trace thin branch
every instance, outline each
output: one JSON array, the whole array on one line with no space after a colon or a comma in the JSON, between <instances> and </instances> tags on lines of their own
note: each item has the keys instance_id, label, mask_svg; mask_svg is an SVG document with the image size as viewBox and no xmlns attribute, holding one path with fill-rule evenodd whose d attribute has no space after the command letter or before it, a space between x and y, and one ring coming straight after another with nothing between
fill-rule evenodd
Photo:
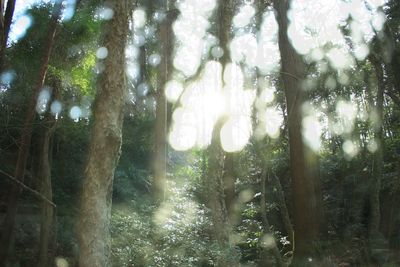
<instances>
[{"instance_id":1,"label":"thin branch","mask_svg":"<svg viewBox=\"0 0 400 267\"><path fill-rule=\"evenodd\" d=\"M20 186L24 189L32 193L36 196L43 200L49 204L56 208L56 204L50 200L48 199L39 192L29 187L23 183L19 181L9 174L1 170L0 169L0 173L4 175L11 180Z\"/></svg>"}]
</instances>

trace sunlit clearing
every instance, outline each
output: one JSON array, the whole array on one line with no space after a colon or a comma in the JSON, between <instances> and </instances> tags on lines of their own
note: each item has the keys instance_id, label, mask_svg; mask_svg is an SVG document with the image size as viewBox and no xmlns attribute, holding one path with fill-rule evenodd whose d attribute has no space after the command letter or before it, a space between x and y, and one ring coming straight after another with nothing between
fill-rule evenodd
<instances>
[{"instance_id":1,"label":"sunlit clearing","mask_svg":"<svg viewBox=\"0 0 400 267\"><path fill-rule=\"evenodd\" d=\"M242 150L248 142L251 135L251 121L244 117L236 116L232 116L223 126L220 133L220 137L222 148L227 152L234 152Z\"/></svg>"},{"instance_id":2,"label":"sunlit clearing","mask_svg":"<svg viewBox=\"0 0 400 267\"><path fill-rule=\"evenodd\" d=\"M155 224L160 225L166 224L168 221L169 217L170 217L173 210L173 206L172 203L168 202L162 202L162 203L158 209L155 213L153 219L155 223Z\"/></svg>"},{"instance_id":3,"label":"sunlit clearing","mask_svg":"<svg viewBox=\"0 0 400 267\"><path fill-rule=\"evenodd\" d=\"M113 18L114 13L113 9L109 8L110 7L102 6L104 7L99 7L95 12L95 18L102 20L109 20Z\"/></svg>"},{"instance_id":4,"label":"sunlit clearing","mask_svg":"<svg viewBox=\"0 0 400 267\"><path fill-rule=\"evenodd\" d=\"M47 109L48 105L51 95L51 89L49 88L43 88L39 94L36 105L36 111L40 114L44 113Z\"/></svg>"},{"instance_id":5,"label":"sunlit clearing","mask_svg":"<svg viewBox=\"0 0 400 267\"><path fill-rule=\"evenodd\" d=\"M182 83L178 82L180 81L173 80L171 80L167 82L165 86L165 92L167 100L171 102L175 102L178 100L184 89Z\"/></svg>"},{"instance_id":6,"label":"sunlit clearing","mask_svg":"<svg viewBox=\"0 0 400 267\"><path fill-rule=\"evenodd\" d=\"M310 115L303 118L302 125L302 134L304 142L314 151L317 152L320 150L321 146L321 139L320 139L322 132L322 128L318 120L315 115Z\"/></svg>"},{"instance_id":7,"label":"sunlit clearing","mask_svg":"<svg viewBox=\"0 0 400 267\"><path fill-rule=\"evenodd\" d=\"M346 140L343 144L342 148L345 154L345 158L349 160L356 156L358 154L359 150L359 146L357 142L354 142L350 140Z\"/></svg>"},{"instance_id":8,"label":"sunlit clearing","mask_svg":"<svg viewBox=\"0 0 400 267\"><path fill-rule=\"evenodd\" d=\"M245 4L247 5L242 6L239 11L234 17L233 19L233 23L234 27L239 28L247 26L251 21L251 20L255 14L255 9L251 5Z\"/></svg>"},{"instance_id":9,"label":"sunlit clearing","mask_svg":"<svg viewBox=\"0 0 400 267\"><path fill-rule=\"evenodd\" d=\"M97 49L96 53L96 57L99 59L105 59L108 55L108 49L105 47L101 47Z\"/></svg>"},{"instance_id":10,"label":"sunlit clearing","mask_svg":"<svg viewBox=\"0 0 400 267\"><path fill-rule=\"evenodd\" d=\"M70 118L75 121L78 121L79 119L82 115L82 111L80 107L76 106L75 106L71 108L69 114Z\"/></svg>"},{"instance_id":11,"label":"sunlit clearing","mask_svg":"<svg viewBox=\"0 0 400 267\"><path fill-rule=\"evenodd\" d=\"M146 23L146 18L147 20L146 13L143 9L139 8L133 12L133 19L134 27L137 28L143 28Z\"/></svg>"},{"instance_id":12,"label":"sunlit clearing","mask_svg":"<svg viewBox=\"0 0 400 267\"><path fill-rule=\"evenodd\" d=\"M60 257L56 257L55 259L55 263L57 267L67 267L69 266L68 261L64 258Z\"/></svg>"},{"instance_id":13,"label":"sunlit clearing","mask_svg":"<svg viewBox=\"0 0 400 267\"><path fill-rule=\"evenodd\" d=\"M24 37L27 31L31 26L33 21L32 17L29 15L24 15L20 17L13 23L13 24L11 28L10 35L10 39L13 40L17 41Z\"/></svg>"}]
</instances>

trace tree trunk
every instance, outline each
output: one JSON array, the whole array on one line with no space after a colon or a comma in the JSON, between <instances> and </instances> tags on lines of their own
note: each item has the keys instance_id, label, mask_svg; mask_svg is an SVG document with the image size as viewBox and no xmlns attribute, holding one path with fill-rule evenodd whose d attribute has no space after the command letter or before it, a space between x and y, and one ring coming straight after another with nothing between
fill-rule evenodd
<instances>
[{"instance_id":1,"label":"tree trunk","mask_svg":"<svg viewBox=\"0 0 400 267\"><path fill-rule=\"evenodd\" d=\"M10 29L14 12L16 0L8 0L4 16L3 18L4 4L4 0L0 0L1 9L0 22L0 72L2 72L4 68L5 63L4 65L5 52Z\"/></svg>"},{"instance_id":2,"label":"tree trunk","mask_svg":"<svg viewBox=\"0 0 400 267\"><path fill-rule=\"evenodd\" d=\"M302 137L302 112L301 108L305 98L304 93L301 87L301 83L305 76L305 67L303 61L292 46L287 35L288 23L287 11L290 5L290 0L274 0L274 7L277 12L277 19L279 27L279 45L281 57L282 71L282 79L284 84L287 106L290 154L294 211L295 244L294 259L295 264L305 262L306 258L313 258L313 244L317 239L319 231L319 222L315 182L316 178L315 163L316 158L313 152L305 146Z\"/></svg>"},{"instance_id":3,"label":"tree trunk","mask_svg":"<svg viewBox=\"0 0 400 267\"><path fill-rule=\"evenodd\" d=\"M225 153L224 164L223 180L224 186L224 193L227 212L230 223L233 225L236 223L236 218L238 217L235 211L235 181L234 160L235 154L233 153Z\"/></svg>"},{"instance_id":4,"label":"tree trunk","mask_svg":"<svg viewBox=\"0 0 400 267\"><path fill-rule=\"evenodd\" d=\"M156 94L156 109L155 142L155 146L153 166L154 180L153 189L154 199L158 202L163 201L165 197L166 184L167 146L167 104L164 89L165 85L169 78L172 64L173 49L174 41L172 27L173 22L177 15L172 11L168 11L167 19L160 26L160 42L162 43L161 50L161 60L159 68L158 87Z\"/></svg>"},{"instance_id":5,"label":"tree trunk","mask_svg":"<svg viewBox=\"0 0 400 267\"><path fill-rule=\"evenodd\" d=\"M207 173L204 181L207 194L208 206L211 211L213 226L212 237L218 244L220 249L225 250L231 246L230 241L231 223L230 225L225 199L225 186L223 177L223 173L225 162L225 154L220 143L220 131L224 121L224 117L217 121L213 131L211 143L207 151L208 157ZM218 9L218 24L219 22L218 36L220 41L220 45L224 50L224 54L220 60L223 71L225 66L230 60L228 45L230 36L232 19L236 8L237 2L236 0L229 0L225 1L220 1ZM234 258L228 258L226 254L221 256L216 265L220 267L229 266L235 266L238 264ZM227 184L232 184L232 181L226 181ZM228 179L232 179L231 175Z\"/></svg>"},{"instance_id":6,"label":"tree trunk","mask_svg":"<svg viewBox=\"0 0 400 267\"><path fill-rule=\"evenodd\" d=\"M271 249L276 261L276 266L280 267L283 266L282 258L278 248L273 234L270 229L270 225L267 217L266 210L267 210L266 205L266 183L267 173L263 171L261 174L261 192L260 207L262 220L264 231L264 236L261 240L263 249L262 254L261 260L263 261L263 266L267 266L270 264L267 260L267 251Z\"/></svg>"},{"instance_id":7,"label":"tree trunk","mask_svg":"<svg viewBox=\"0 0 400 267\"><path fill-rule=\"evenodd\" d=\"M114 9L114 16L104 27L103 44L108 50L108 57L104 60L105 68L99 79L99 86L94 108L94 120L85 172L85 177L82 190L80 215L78 228L79 254L79 267L104 267L111 266L110 259L110 248L111 244L109 228L110 224L114 172L119 159L122 140L123 113L126 95L125 74L125 47L128 31L129 2L125 0L114 0L107 3Z\"/></svg>"},{"instance_id":8,"label":"tree trunk","mask_svg":"<svg viewBox=\"0 0 400 267\"><path fill-rule=\"evenodd\" d=\"M37 174L37 178L41 180L41 194L49 200L52 201L51 167L50 161L51 149L51 140L54 130L55 121L48 115L45 121L46 125L41 129L41 141L39 144L39 154L40 156L38 170ZM53 206L45 201L41 201L41 217L40 238L38 260L37 267L45 267L49 266L48 258L50 257L48 252L51 234L51 230L53 221Z\"/></svg>"},{"instance_id":9,"label":"tree trunk","mask_svg":"<svg viewBox=\"0 0 400 267\"><path fill-rule=\"evenodd\" d=\"M373 125L374 138L377 145L377 149L373 155L372 174L370 178L369 191L370 214L369 219L368 226L368 230L369 238L372 239L379 233L380 219L380 200L379 196L381 187L381 180L383 169L383 128L382 130L383 116L384 85L383 76L383 69L381 63L377 61L373 60L372 62L374 66L376 75L377 83L377 88L376 103L374 107L377 116L377 120Z\"/></svg>"},{"instance_id":10,"label":"tree trunk","mask_svg":"<svg viewBox=\"0 0 400 267\"><path fill-rule=\"evenodd\" d=\"M51 18L46 45L38 77L38 81L33 92L21 132L21 137L14 177L19 181L24 182L25 171L27 160L31 142L32 125L36 115L36 102L39 94L42 89L44 82L53 45L59 18L60 18L62 7L60 1L57 1ZM8 198L6 216L3 225L0 247L0 266L6 266L11 248L13 232L15 223L15 219L17 212L17 204L19 196L21 193L21 188L15 182L11 187Z\"/></svg>"}]
</instances>

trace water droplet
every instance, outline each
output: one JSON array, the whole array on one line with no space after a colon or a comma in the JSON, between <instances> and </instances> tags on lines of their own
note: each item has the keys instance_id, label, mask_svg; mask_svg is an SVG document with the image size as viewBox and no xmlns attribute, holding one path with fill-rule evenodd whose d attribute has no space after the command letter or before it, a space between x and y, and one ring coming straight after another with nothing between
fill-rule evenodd
<instances>
[{"instance_id":1,"label":"water droplet","mask_svg":"<svg viewBox=\"0 0 400 267\"><path fill-rule=\"evenodd\" d=\"M137 88L138 94L141 96L146 96L149 91L150 88L148 84L144 82L144 83L139 84Z\"/></svg>"},{"instance_id":2,"label":"water droplet","mask_svg":"<svg viewBox=\"0 0 400 267\"><path fill-rule=\"evenodd\" d=\"M82 114L81 108L77 106L75 106L70 109L69 115L71 119L76 120L80 118Z\"/></svg>"},{"instance_id":3,"label":"water droplet","mask_svg":"<svg viewBox=\"0 0 400 267\"><path fill-rule=\"evenodd\" d=\"M154 67L158 66L160 64L161 60L161 56L158 54L154 54L150 55L148 60L150 65Z\"/></svg>"},{"instance_id":4,"label":"water droplet","mask_svg":"<svg viewBox=\"0 0 400 267\"><path fill-rule=\"evenodd\" d=\"M60 101L54 100L56 101L53 101L50 107L50 109L51 113L55 116L61 112L62 110L62 105Z\"/></svg>"},{"instance_id":5,"label":"water droplet","mask_svg":"<svg viewBox=\"0 0 400 267\"><path fill-rule=\"evenodd\" d=\"M108 55L108 49L105 47L99 47L101 48L97 49L96 53L96 57L99 59L105 59Z\"/></svg>"},{"instance_id":6,"label":"water droplet","mask_svg":"<svg viewBox=\"0 0 400 267\"><path fill-rule=\"evenodd\" d=\"M113 9L112 9L108 7L101 7L97 9L95 13L95 17L96 17L101 20L109 20L113 18L114 13Z\"/></svg>"},{"instance_id":7,"label":"water droplet","mask_svg":"<svg viewBox=\"0 0 400 267\"><path fill-rule=\"evenodd\" d=\"M46 87L42 89L42 90L39 94L37 101L36 107L36 111L40 114L44 113L47 109L48 103L50 99L51 95L51 91L50 88Z\"/></svg>"},{"instance_id":8,"label":"water droplet","mask_svg":"<svg viewBox=\"0 0 400 267\"><path fill-rule=\"evenodd\" d=\"M217 59L221 58L224 54L224 51L220 46L216 46L212 48L211 53L212 56Z\"/></svg>"},{"instance_id":9,"label":"water droplet","mask_svg":"<svg viewBox=\"0 0 400 267\"><path fill-rule=\"evenodd\" d=\"M133 44L138 47L139 47L143 46L146 42L145 37L141 34L135 34L133 38Z\"/></svg>"},{"instance_id":10,"label":"water droplet","mask_svg":"<svg viewBox=\"0 0 400 267\"><path fill-rule=\"evenodd\" d=\"M137 28L143 28L146 23L146 13L143 9L139 8L133 12L133 17L134 27Z\"/></svg>"},{"instance_id":11,"label":"water droplet","mask_svg":"<svg viewBox=\"0 0 400 267\"><path fill-rule=\"evenodd\" d=\"M11 70L6 70L8 71L3 72L0 77L0 82L1 84L6 86L10 86L15 77L16 76L15 71Z\"/></svg>"}]
</instances>

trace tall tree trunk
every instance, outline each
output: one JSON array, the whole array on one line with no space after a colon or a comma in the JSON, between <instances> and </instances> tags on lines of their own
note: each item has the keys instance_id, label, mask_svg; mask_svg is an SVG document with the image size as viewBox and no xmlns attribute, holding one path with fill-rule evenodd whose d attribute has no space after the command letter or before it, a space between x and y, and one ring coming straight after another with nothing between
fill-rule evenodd
<instances>
[{"instance_id":1,"label":"tall tree trunk","mask_svg":"<svg viewBox=\"0 0 400 267\"><path fill-rule=\"evenodd\" d=\"M271 249L276 261L276 266L280 267L283 266L282 258L276 243L276 241L270 229L270 225L268 220L266 210L267 212L266 201L266 182L268 174L266 173L269 171L263 171L261 174L261 192L260 207L262 220L264 231L264 236L261 240L263 249L261 259L263 263L262 267L263 266L268 266L269 262L267 262L267 251Z\"/></svg>"},{"instance_id":2,"label":"tall tree trunk","mask_svg":"<svg viewBox=\"0 0 400 267\"><path fill-rule=\"evenodd\" d=\"M21 130L21 137L14 177L19 181L23 182L25 174L26 165L31 142L32 125L36 115L36 104L38 96L43 86L53 45L59 18L60 18L62 8L61 1L57 1L53 11L49 27L47 40L41 65L38 76L38 80L31 97L24 123ZM9 193L7 205L7 211L3 226L0 247L0 266L6 266L11 247L16 214L17 214L17 205L18 199L21 193L21 189L17 184L13 184Z\"/></svg>"},{"instance_id":3,"label":"tall tree trunk","mask_svg":"<svg viewBox=\"0 0 400 267\"><path fill-rule=\"evenodd\" d=\"M383 169L383 131L382 127L383 121L383 112L384 90L383 70L382 65L378 60L372 60L375 70L377 82L377 90L376 101L374 107L376 114L376 120L373 124L374 139L377 145L377 149L374 153L373 158L372 170L372 174L370 178L369 191L370 214L369 219L368 226L368 230L369 238L372 239L377 235L379 231L380 221L380 200L379 196L381 188L381 180Z\"/></svg>"},{"instance_id":4,"label":"tall tree trunk","mask_svg":"<svg viewBox=\"0 0 400 267\"><path fill-rule=\"evenodd\" d=\"M305 98L304 92L301 87L301 83L305 76L305 67L301 57L297 53L290 43L287 33L288 25L288 19L287 14L291 0L274 0L274 7L277 12L277 19L279 27L279 45L281 57L282 71L282 79L284 84L287 106L291 170L294 207L295 249L294 254L294 264L300 264L308 258L313 257L313 244L317 239L319 232L319 223L315 181L316 172L313 166L315 163L315 157L312 151L305 146L302 137L302 112L301 108Z\"/></svg>"},{"instance_id":5,"label":"tall tree trunk","mask_svg":"<svg viewBox=\"0 0 400 267\"><path fill-rule=\"evenodd\" d=\"M222 118L217 121L213 131L211 143L207 151L208 157L207 159L208 163L207 173L204 181L207 194L208 203L207 204L211 211L213 226L213 231L212 236L222 250L226 250L226 248L231 246L230 241L230 232L231 226L229 222L228 214L224 195L225 193L225 186L223 176L225 153L222 148L220 141L220 131L225 118ZM230 60L228 46L231 30L231 26L232 20L237 3L237 0L229 0L225 1L220 1L218 9L218 24L219 22L218 36L220 41L220 45L224 50L224 54L220 60L223 71L225 66ZM236 266L237 264L233 258L229 259L223 255L217 262L217 266ZM232 175L228 177L232 180Z\"/></svg>"},{"instance_id":6,"label":"tall tree trunk","mask_svg":"<svg viewBox=\"0 0 400 267\"><path fill-rule=\"evenodd\" d=\"M236 218L238 217L235 210L235 176L234 165L235 155L237 154L231 153L225 153L224 163L223 169L224 167L223 175L224 193L227 212L229 220L229 221L233 226L236 222Z\"/></svg>"},{"instance_id":7,"label":"tall tree trunk","mask_svg":"<svg viewBox=\"0 0 400 267\"><path fill-rule=\"evenodd\" d=\"M111 244L109 228L110 224L114 172L119 159L122 140L123 113L126 95L125 74L125 47L128 31L129 0L114 0L106 2L114 11L114 16L104 27L103 44L108 50L108 56L105 60L105 68L99 79L99 86L94 109L94 120L85 172L85 177L82 190L80 215L78 228L79 252L79 267L104 267L111 266L110 259L110 248Z\"/></svg>"},{"instance_id":8,"label":"tall tree trunk","mask_svg":"<svg viewBox=\"0 0 400 267\"><path fill-rule=\"evenodd\" d=\"M5 51L7 44L7 42L11 25L15 7L16 0L8 0L4 16L3 17L4 5L4 0L0 0L1 9L0 22L0 72L4 69L4 65Z\"/></svg>"},{"instance_id":9,"label":"tall tree trunk","mask_svg":"<svg viewBox=\"0 0 400 267\"><path fill-rule=\"evenodd\" d=\"M48 114L45 120L46 125L42 126L41 133L41 140L39 144L39 154L40 156L38 169L37 176L41 181L41 194L49 200L52 201L51 167L50 159L51 151L51 142L55 124L55 120ZM41 205L41 215L40 238L38 258L37 267L47 267L49 264L48 260L49 256L48 252L51 234L51 228L53 221L53 206L45 201L42 201L40 207Z\"/></svg>"},{"instance_id":10,"label":"tall tree trunk","mask_svg":"<svg viewBox=\"0 0 400 267\"><path fill-rule=\"evenodd\" d=\"M168 11L167 18L160 26L160 42L162 43L161 48L161 60L159 68L158 81L158 88L156 94L156 109L155 142L155 147L153 165L154 180L153 189L154 199L158 202L164 200L166 187L167 143L167 105L164 87L170 76L170 70L172 70L172 62L174 38L173 37L172 24L176 17L175 11Z\"/></svg>"}]
</instances>

